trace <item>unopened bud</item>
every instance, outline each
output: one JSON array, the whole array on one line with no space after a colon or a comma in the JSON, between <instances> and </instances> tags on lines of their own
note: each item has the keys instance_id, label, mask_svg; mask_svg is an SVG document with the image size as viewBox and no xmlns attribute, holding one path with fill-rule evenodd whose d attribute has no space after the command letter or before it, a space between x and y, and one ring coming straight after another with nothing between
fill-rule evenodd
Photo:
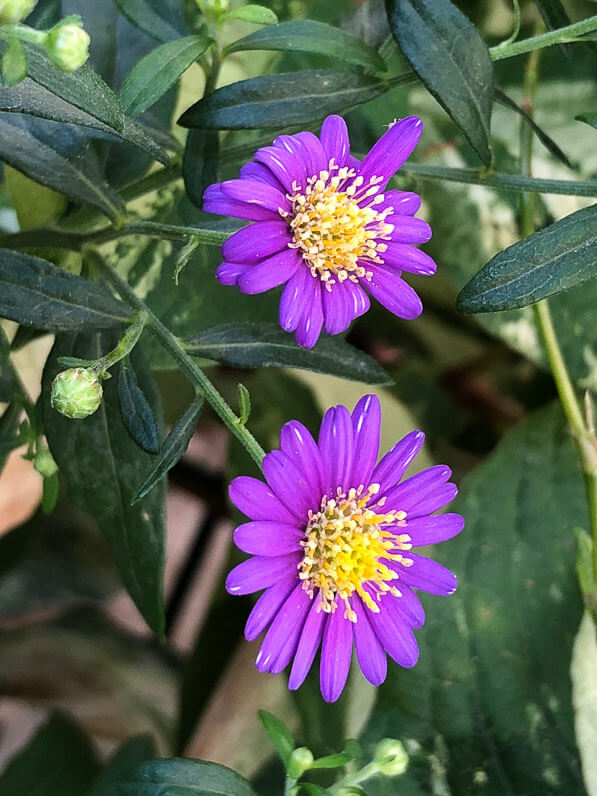
<instances>
[{"instance_id":1,"label":"unopened bud","mask_svg":"<svg viewBox=\"0 0 597 796\"><path fill-rule=\"evenodd\" d=\"M18 23L25 19L31 12L36 4L37 0L0 0L0 24L13 24Z\"/></svg>"},{"instance_id":2,"label":"unopened bud","mask_svg":"<svg viewBox=\"0 0 597 796\"><path fill-rule=\"evenodd\" d=\"M378 767L379 772L386 776L396 776L404 773L408 765L408 755L403 745L400 741L393 739L387 738L382 740L376 745L373 758Z\"/></svg>"},{"instance_id":3,"label":"unopened bud","mask_svg":"<svg viewBox=\"0 0 597 796\"><path fill-rule=\"evenodd\" d=\"M229 0L201 0L200 6L204 14L214 17L220 17L229 10L230 6Z\"/></svg>"},{"instance_id":4,"label":"unopened bud","mask_svg":"<svg viewBox=\"0 0 597 796\"><path fill-rule=\"evenodd\" d=\"M35 469L42 477L47 478L51 477L58 471L58 467L50 451L46 449L42 449L36 453L33 463Z\"/></svg>"},{"instance_id":5,"label":"unopened bud","mask_svg":"<svg viewBox=\"0 0 597 796\"><path fill-rule=\"evenodd\" d=\"M52 384L51 395L51 406L62 414L72 419L81 419L92 415L100 406L103 392L101 384L95 374L89 370L82 368L74 368L58 373Z\"/></svg>"},{"instance_id":6,"label":"unopened bud","mask_svg":"<svg viewBox=\"0 0 597 796\"><path fill-rule=\"evenodd\" d=\"M46 51L56 66L63 71L70 72L77 70L87 61L89 53L90 38L86 31L77 23L66 23L55 27L49 31L46 41Z\"/></svg>"},{"instance_id":7,"label":"unopened bud","mask_svg":"<svg viewBox=\"0 0 597 796\"><path fill-rule=\"evenodd\" d=\"M312 752L307 747L300 747L293 750L288 759L287 770L289 776L293 779L298 779L310 766L314 760Z\"/></svg>"}]
</instances>

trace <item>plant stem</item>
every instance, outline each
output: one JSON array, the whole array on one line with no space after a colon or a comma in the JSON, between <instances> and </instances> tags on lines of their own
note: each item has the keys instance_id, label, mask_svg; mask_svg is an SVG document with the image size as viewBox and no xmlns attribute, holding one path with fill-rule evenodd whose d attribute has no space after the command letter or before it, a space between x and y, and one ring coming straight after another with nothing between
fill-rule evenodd
<instances>
[{"instance_id":1,"label":"plant stem","mask_svg":"<svg viewBox=\"0 0 597 796\"><path fill-rule=\"evenodd\" d=\"M94 250L86 250L86 255L92 264L106 277L123 299L136 309L146 314L147 323L199 393L205 397L224 423L243 445L260 468L265 453L257 441L244 425L240 425L240 420L194 360L185 350L181 342L159 319L135 293L128 283L118 274Z\"/></svg>"},{"instance_id":2,"label":"plant stem","mask_svg":"<svg viewBox=\"0 0 597 796\"><path fill-rule=\"evenodd\" d=\"M498 45L490 49L491 58L495 61L534 51L551 45L576 41L582 37L597 30L597 14L588 18L561 28L528 38L522 41L506 44Z\"/></svg>"}]
</instances>

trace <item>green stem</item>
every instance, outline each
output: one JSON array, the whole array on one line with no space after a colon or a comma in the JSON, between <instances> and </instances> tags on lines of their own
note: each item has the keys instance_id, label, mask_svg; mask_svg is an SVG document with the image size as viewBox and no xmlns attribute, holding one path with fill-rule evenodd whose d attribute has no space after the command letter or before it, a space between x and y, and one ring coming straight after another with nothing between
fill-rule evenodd
<instances>
[{"instance_id":1,"label":"green stem","mask_svg":"<svg viewBox=\"0 0 597 796\"><path fill-rule=\"evenodd\" d=\"M534 51L539 49L557 44L577 41L580 38L597 30L597 14L588 18L561 28L534 36L518 42L498 45L490 49L491 58L495 61Z\"/></svg>"},{"instance_id":2,"label":"green stem","mask_svg":"<svg viewBox=\"0 0 597 796\"><path fill-rule=\"evenodd\" d=\"M513 43L517 38L519 34L520 30L521 14L520 10L520 6L518 0L513 0L514 24L512 32L510 36L505 40L498 45L498 47L505 47Z\"/></svg>"},{"instance_id":3,"label":"green stem","mask_svg":"<svg viewBox=\"0 0 597 796\"><path fill-rule=\"evenodd\" d=\"M108 370L115 364L125 358L131 352L138 341L147 323L147 314L142 310L135 318L114 349L103 356L91 365L89 369L98 374L102 374Z\"/></svg>"},{"instance_id":4,"label":"green stem","mask_svg":"<svg viewBox=\"0 0 597 796\"><path fill-rule=\"evenodd\" d=\"M243 445L260 468L265 452L247 428L240 424L240 420L194 360L185 350L181 342L159 319L135 293L128 283L118 274L94 250L87 250L86 254L93 265L106 277L123 299L140 312L145 313L147 318L147 324L153 331L164 347L168 351L198 392L204 396L225 424Z\"/></svg>"},{"instance_id":5,"label":"green stem","mask_svg":"<svg viewBox=\"0 0 597 796\"><path fill-rule=\"evenodd\" d=\"M25 25L15 24L13 25L0 25L0 38L8 39L15 38L27 42L43 46L47 37L47 31L37 30Z\"/></svg>"},{"instance_id":6,"label":"green stem","mask_svg":"<svg viewBox=\"0 0 597 796\"><path fill-rule=\"evenodd\" d=\"M291 796L294 794L297 783L297 780L292 778L287 775L285 779L284 788L284 796Z\"/></svg>"},{"instance_id":7,"label":"green stem","mask_svg":"<svg viewBox=\"0 0 597 796\"><path fill-rule=\"evenodd\" d=\"M335 793L342 788L344 788L358 785L366 780L379 773L379 766L377 762L372 761L355 773L347 775L329 788L331 793Z\"/></svg>"}]
</instances>

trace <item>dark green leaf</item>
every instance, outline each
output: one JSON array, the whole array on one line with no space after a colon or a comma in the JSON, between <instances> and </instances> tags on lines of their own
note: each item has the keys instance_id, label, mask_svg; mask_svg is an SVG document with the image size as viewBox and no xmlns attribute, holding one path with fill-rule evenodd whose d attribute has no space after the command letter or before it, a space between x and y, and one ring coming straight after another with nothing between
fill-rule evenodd
<instances>
[{"instance_id":1,"label":"dark green leaf","mask_svg":"<svg viewBox=\"0 0 597 796\"><path fill-rule=\"evenodd\" d=\"M12 402L5 410L0 419L0 472L1 472L11 451L20 446L20 441L18 433L21 415L22 415L22 408L19 402Z\"/></svg>"},{"instance_id":2,"label":"dark green leaf","mask_svg":"<svg viewBox=\"0 0 597 796\"><path fill-rule=\"evenodd\" d=\"M59 492L59 478L58 473L54 473L54 474L43 479L43 486L41 507L44 514L49 514L53 511L56 504Z\"/></svg>"},{"instance_id":3,"label":"dark green leaf","mask_svg":"<svg viewBox=\"0 0 597 796\"><path fill-rule=\"evenodd\" d=\"M80 796L87 792L96 774L98 766L92 746L88 738L71 719L60 713L54 713L35 735L28 745L11 760L0 779L0 796L17 796L21 794L31 796Z\"/></svg>"},{"instance_id":4,"label":"dark green leaf","mask_svg":"<svg viewBox=\"0 0 597 796\"><path fill-rule=\"evenodd\" d=\"M337 753L325 756L315 760L309 767L310 770L340 768L345 766L353 759L351 755L344 753Z\"/></svg>"},{"instance_id":5,"label":"dark green leaf","mask_svg":"<svg viewBox=\"0 0 597 796\"><path fill-rule=\"evenodd\" d=\"M329 790L318 785L311 783L301 783L301 793L305 793L309 796L329 796Z\"/></svg>"},{"instance_id":6,"label":"dark green leaf","mask_svg":"<svg viewBox=\"0 0 597 796\"><path fill-rule=\"evenodd\" d=\"M556 30L571 24L571 21L560 0L535 0L547 28L550 30ZM569 57L571 54L570 45L561 42L560 46L564 54Z\"/></svg>"},{"instance_id":7,"label":"dark green leaf","mask_svg":"<svg viewBox=\"0 0 597 796\"><path fill-rule=\"evenodd\" d=\"M375 49L360 39L338 28L312 20L295 20L262 29L232 43L226 49L227 53L250 50L303 51L325 56L344 62L364 67L375 72L385 71L386 65Z\"/></svg>"},{"instance_id":8,"label":"dark green leaf","mask_svg":"<svg viewBox=\"0 0 597 796\"><path fill-rule=\"evenodd\" d=\"M275 25L278 21L276 14L270 9L260 5L250 4L239 7L226 14L226 19L232 18L237 19L254 24L263 25Z\"/></svg>"},{"instance_id":9,"label":"dark green leaf","mask_svg":"<svg viewBox=\"0 0 597 796\"><path fill-rule=\"evenodd\" d=\"M388 375L374 360L337 337L322 337L313 349L307 350L297 345L292 337L274 324L262 323L230 323L215 327L192 337L186 341L187 350L193 355L212 359L238 367L293 367L335 375L372 384L386 384L390 382Z\"/></svg>"},{"instance_id":10,"label":"dark green leaf","mask_svg":"<svg viewBox=\"0 0 597 796\"><path fill-rule=\"evenodd\" d=\"M248 782L237 773L222 765L189 759L166 759L144 762L128 773L124 773L119 780L106 786L98 793L92 796L256 796Z\"/></svg>"},{"instance_id":11,"label":"dark green leaf","mask_svg":"<svg viewBox=\"0 0 597 796\"><path fill-rule=\"evenodd\" d=\"M131 364L122 362L118 378L118 391L121 413L124 424L128 432L141 449L149 453L156 453L159 446L157 426L150 406L143 392L139 387Z\"/></svg>"},{"instance_id":12,"label":"dark green leaf","mask_svg":"<svg viewBox=\"0 0 597 796\"><path fill-rule=\"evenodd\" d=\"M197 129L189 131L186 142L183 160L183 175L186 192L189 198L197 207L202 208L203 194L208 186L218 181L219 136L217 131L206 131Z\"/></svg>"},{"instance_id":13,"label":"dark green leaf","mask_svg":"<svg viewBox=\"0 0 597 796\"><path fill-rule=\"evenodd\" d=\"M6 48L2 57L2 81L5 86L9 87L14 86L19 83L26 77L28 64L27 55L22 43L16 38L13 38Z\"/></svg>"},{"instance_id":14,"label":"dark green leaf","mask_svg":"<svg viewBox=\"0 0 597 796\"><path fill-rule=\"evenodd\" d=\"M199 396L189 406L185 412L176 423L162 444L149 474L136 492L131 503L135 504L149 493L158 483L162 482L168 471L175 465L185 452L196 427L203 403L203 399Z\"/></svg>"},{"instance_id":15,"label":"dark green leaf","mask_svg":"<svg viewBox=\"0 0 597 796\"><path fill-rule=\"evenodd\" d=\"M206 50L212 40L204 36L189 36L168 42L153 50L139 61L125 80L119 94L119 98L126 113L133 115L140 114L157 101Z\"/></svg>"},{"instance_id":16,"label":"dark green leaf","mask_svg":"<svg viewBox=\"0 0 597 796\"><path fill-rule=\"evenodd\" d=\"M182 9L182 4L177 0L114 0L121 13L134 25L156 40L162 42L173 40L189 33L185 24Z\"/></svg>"},{"instance_id":17,"label":"dark green leaf","mask_svg":"<svg viewBox=\"0 0 597 796\"><path fill-rule=\"evenodd\" d=\"M10 345L1 327L0 329L0 402L7 402L11 400L19 389L18 382L12 365L10 359Z\"/></svg>"},{"instance_id":18,"label":"dark green leaf","mask_svg":"<svg viewBox=\"0 0 597 796\"><path fill-rule=\"evenodd\" d=\"M28 130L18 121L11 120L9 113L0 117L0 159L30 177L37 182L53 189L77 201L96 207L112 219L117 218L124 210L124 206L118 194L107 185L91 160L79 158L70 160L56 148L45 142Z\"/></svg>"},{"instance_id":19,"label":"dark green leaf","mask_svg":"<svg viewBox=\"0 0 597 796\"><path fill-rule=\"evenodd\" d=\"M158 137L166 139L162 141L156 141L157 131L148 131L144 125L126 116L123 131L122 140L126 142L131 143L137 147L146 151L156 160L167 166L170 166L170 159L166 147L172 148L172 141L163 135Z\"/></svg>"},{"instance_id":20,"label":"dark green leaf","mask_svg":"<svg viewBox=\"0 0 597 796\"><path fill-rule=\"evenodd\" d=\"M490 121L493 98L493 66L488 50L475 27L449 0L386 0L390 28L403 53L428 89L462 130L486 167L491 163Z\"/></svg>"},{"instance_id":21,"label":"dark green leaf","mask_svg":"<svg viewBox=\"0 0 597 796\"><path fill-rule=\"evenodd\" d=\"M105 289L39 258L5 249L0 249L0 316L25 324L51 331L66 331L104 329L123 325L129 321L131 314L127 306L115 298Z\"/></svg>"},{"instance_id":22,"label":"dark green leaf","mask_svg":"<svg viewBox=\"0 0 597 796\"><path fill-rule=\"evenodd\" d=\"M462 289L457 300L458 310L465 312L489 312L523 307L537 302L549 296L572 288L597 276L597 204L576 212L500 252L475 275Z\"/></svg>"},{"instance_id":23,"label":"dark green leaf","mask_svg":"<svg viewBox=\"0 0 597 796\"><path fill-rule=\"evenodd\" d=\"M442 792L454 794L541 794L545 796L585 793L575 739L570 673L573 644L583 610L575 574L575 527L589 527L583 481L565 419L558 408L548 409L522 422L464 484L459 500L449 508L464 515L467 525L462 534L437 548L442 562L458 574L460 584L455 596L426 598L427 622L416 634L422 651L417 666L410 671L391 665L387 681L381 688L363 740L370 749L382 736L408 739L410 761L408 771L397 781L379 778L366 783L370 796L420 796L434 792L440 759Z\"/></svg>"},{"instance_id":24,"label":"dark green leaf","mask_svg":"<svg viewBox=\"0 0 597 796\"><path fill-rule=\"evenodd\" d=\"M392 87L393 83L346 70L308 70L264 76L242 81L223 87L206 96L186 111L178 122L183 126L211 129L251 129L263 127L275 127L312 122L314 117L321 118L332 113L344 112L383 93Z\"/></svg>"},{"instance_id":25,"label":"dark green leaf","mask_svg":"<svg viewBox=\"0 0 597 796\"><path fill-rule=\"evenodd\" d=\"M283 763L286 764L289 756L295 747L294 741L292 735L284 723L278 718L270 712L263 710L259 710L258 715L260 720Z\"/></svg>"},{"instance_id":26,"label":"dark green leaf","mask_svg":"<svg viewBox=\"0 0 597 796\"><path fill-rule=\"evenodd\" d=\"M156 745L151 735L143 734L134 737L122 744L112 756L98 777L91 792L90 796L102 796L106 788L111 786L118 782L129 770L146 761L154 759L157 755Z\"/></svg>"},{"instance_id":27,"label":"dark green leaf","mask_svg":"<svg viewBox=\"0 0 597 796\"><path fill-rule=\"evenodd\" d=\"M43 398L44 426L50 449L68 486L68 493L73 502L93 516L107 539L127 590L151 628L161 637L164 627L162 581L164 562L164 490L160 486L142 501L131 507L131 497L141 475L152 462L152 457L142 451L131 438L122 423L116 378L104 382L104 399L97 412L84 420L69 420L51 408L49 399L51 382L61 367L57 362L59 356L75 356L86 359L96 359L114 347L113 335L80 335L58 335L45 369L42 394ZM155 417L161 418L159 395L151 373L139 351L135 348L131 357L139 383L152 408Z\"/></svg>"},{"instance_id":28,"label":"dark green leaf","mask_svg":"<svg viewBox=\"0 0 597 796\"><path fill-rule=\"evenodd\" d=\"M581 121L597 129L597 112L593 113L586 113L575 116L575 120Z\"/></svg>"}]
</instances>

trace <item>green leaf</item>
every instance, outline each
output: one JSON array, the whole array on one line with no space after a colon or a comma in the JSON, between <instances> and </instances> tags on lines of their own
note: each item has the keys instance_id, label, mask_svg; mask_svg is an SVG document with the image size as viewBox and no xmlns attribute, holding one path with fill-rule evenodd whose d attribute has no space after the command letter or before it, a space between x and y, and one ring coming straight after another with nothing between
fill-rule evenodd
<instances>
[{"instance_id":1,"label":"green leaf","mask_svg":"<svg viewBox=\"0 0 597 796\"><path fill-rule=\"evenodd\" d=\"M18 433L19 429L20 420L22 413L22 407L19 402L12 402L5 410L0 419L0 473L6 462L8 455L21 444Z\"/></svg>"},{"instance_id":2,"label":"green leaf","mask_svg":"<svg viewBox=\"0 0 597 796\"><path fill-rule=\"evenodd\" d=\"M491 163L490 119L493 99L493 68L488 49L473 24L448 0L386 0L390 28L403 53L428 89L462 130L483 163L488 167Z\"/></svg>"},{"instance_id":3,"label":"green leaf","mask_svg":"<svg viewBox=\"0 0 597 796\"><path fill-rule=\"evenodd\" d=\"M134 441L138 444L141 449L149 453L155 454L159 448L158 429L151 408L143 392L138 386L134 371L130 362L123 362L120 367L118 379L118 393L122 418L124 425Z\"/></svg>"},{"instance_id":4,"label":"green leaf","mask_svg":"<svg viewBox=\"0 0 597 796\"><path fill-rule=\"evenodd\" d=\"M314 53L332 58L336 61L347 62L377 72L385 71L386 65L375 49L360 39L338 28L312 20L297 20L283 23L257 31L228 45L226 53L251 50L300 51Z\"/></svg>"},{"instance_id":5,"label":"green leaf","mask_svg":"<svg viewBox=\"0 0 597 796\"><path fill-rule=\"evenodd\" d=\"M40 258L0 248L0 316L24 324L51 331L66 331L104 329L123 325L130 321L131 314L129 308L110 294L107 290L81 277L75 276Z\"/></svg>"},{"instance_id":6,"label":"green leaf","mask_svg":"<svg viewBox=\"0 0 597 796\"><path fill-rule=\"evenodd\" d=\"M275 324L263 323L229 323L209 329L186 340L185 345L190 354L215 360L237 367L291 367L331 374L371 384L388 384L390 379L383 369L371 358L337 337L322 337L313 349L307 350L297 345L292 336L286 333Z\"/></svg>"},{"instance_id":7,"label":"green leaf","mask_svg":"<svg viewBox=\"0 0 597 796\"><path fill-rule=\"evenodd\" d=\"M344 753L337 753L325 756L315 760L309 767L309 770L341 768L347 765L353 758L351 755Z\"/></svg>"},{"instance_id":8,"label":"green leaf","mask_svg":"<svg viewBox=\"0 0 597 796\"><path fill-rule=\"evenodd\" d=\"M118 194L107 185L91 159L77 158L70 160L58 150L28 130L18 121L11 120L7 114L0 118L0 159L40 183L84 204L89 204L97 208L110 218L115 219L124 211L124 205Z\"/></svg>"},{"instance_id":9,"label":"green leaf","mask_svg":"<svg viewBox=\"0 0 597 796\"><path fill-rule=\"evenodd\" d=\"M140 114L151 106L173 86L181 76L202 54L212 41L206 36L188 36L164 44L153 50L138 62L126 78L119 93L119 99L126 113L132 115Z\"/></svg>"},{"instance_id":10,"label":"green leaf","mask_svg":"<svg viewBox=\"0 0 597 796\"><path fill-rule=\"evenodd\" d=\"M116 378L104 382L104 399L97 412L83 421L70 420L52 409L49 401L51 381L62 368L56 360L61 356L75 356L85 359L96 359L114 347L113 335L58 335L45 369L42 389L44 426L50 449L68 486L68 493L73 502L93 516L107 539L126 588L150 627L161 637L164 627L162 581L164 562L164 489L160 486L141 502L131 507L131 497L141 475L152 462L152 457L142 451L132 439L122 423ZM139 351L135 348L131 357L139 383L156 417L161 417L159 395L151 373Z\"/></svg>"},{"instance_id":11,"label":"green leaf","mask_svg":"<svg viewBox=\"0 0 597 796\"><path fill-rule=\"evenodd\" d=\"M177 0L114 0L115 4L123 15L134 25L156 40L162 42L173 40L189 33L185 24L182 9L182 4Z\"/></svg>"},{"instance_id":12,"label":"green leaf","mask_svg":"<svg viewBox=\"0 0 597 796\"><path fill-rule=\"evenodd\" d=\"M278 18L272 10L263 6L254 4L249 4L240 7L226 14L224 19L237 19L254 24L261 25L274 25L278 22Z\"/></svg>"},{"instance_id":13,"label":"green leaf","mask_svg":"<svg viewBox=\"0 0 597 796\"><path fill-rule=\"evenodd\" d=\"M477 273L462 289L457 300L457 308L464 312L489 312L523 307L581 284L597 276L597 205L591 205L568 216L540 231L514 244L498 254Z\"/></svg>"},{"instance_id":14,"label":"green leaf","mask_svg":"<svg viewBox=\"0 0 597 796\"><path fill-rule=\"evenodd\" d=\"M391 665L386 683L378 690L378 698L363 739L369 749L384 736L405 739L410 755L409 769L399 780L401 795L420 796L434 792L501 794L584 794L574 730L570 676L571 650L583 610L575 574L575 526L586 527L588 520L583 480L568 428L559 407L551 407L522 422L468 479L450 510L464 514L467 524L461 535L438 547L438 558L458 575L460 584L455 596L424 599L428 621L416 634L421 650L418 665L410 671ZM368 781L367 792L374 796L397 793L394 779Z\"/></svg>"},{"instance_id":15,"label":"green leaf","mask_svg":"<svg viewBox=\"0 0 597 796\"><path fill-rule=\"evenodd\" d=\"M157 749L152 736L148 734L141 734L128 740L117 749L101 772L92 789L90 796L102 796L106 789L118 782L129 770L146 761L154 759L157 755Z\"/></svg>"},{"instance_id":16,"label":"green leaf","mask_svg":"<svg viewBox=\"0 0 597 796\"><path fill-rule=\"evenodd\" d=\"M321 118L332 113L344 112L389 90L395 84L347 70L307 70L258 77L238 82L221 88L209 94L188 109L178 121L182 126L212 129L251 129L263 127L275 127L312 122L314 117Z\"/></svg>"},{"instance_id":17,"label":"green leaf","mask_svg":"<svg viewBox=\"0 0 597 796\"><path fill-rule=\"evenodd\" d=\"M93 796L256 796L250 785L243 777L232 770L219 764L187 759L164 759L145 762L130 771L123 774L120 779L109 785Z\"/></svg>"},{"instance_id":18,"label":"green leaf","mask_svg":"<svg viewBox=\"0 0 597 796\"><path fill-rule=\"evenodd\" d=\"M137 490L132 500L132 504L135 504L147 495L158 483L162 482L167 473L179 460L185 452L196 428L198 419L203 405L203 397L197 397L189 406L176 423L162 444L149 474Z\"/></svg>"},{"instance_id":19,"label":"green leaf","mask_svg":"<svg viewBox=\"0 0 597 796\"><path fill-rule=\"evenodd\" d=\"M58 473L55 473L50 476L44 477L42 494L41 507L44 514L49 514L54 510L59 494L59 478Z\"/></svg>"},{"instance_id":20,"label":"green leaf","mask_svg":"<svg viewBox=\"0 0 597 796\"><path fill-rule=\"evenodd\" d=\"M9 402L19 390L19 387L15 372L10 360L10 345L2 328L0 328L0 402Z\"/></svg>"},{"instance_id":21,"label":"green leaf","mask_svg":"<svg viewBox=\"0 0 597 796\"><path fill-rule=\"evenodd\" d=\"M286 765L289 756L295 747L294 741L291 733L282 721L270 712L263 710L259 710L258 715L261 722L282 761Z\"/></svg>"},{"instance_id":22,"label":"green leaf","mask_svg":"<svg viewBox=\"0 0 597 796\"><path fill-rule=\"evenodd\" d=\"M576 738L582 762L584 781L588 795L594 794L597 787L597 760L594 752L597 747L597 694L595 690L595 672L597 668L597 646L594 619L589 611L585 611L575 642L570 674L572 681L574 703L576 711L575 716Z\"/></svg>"},{"instance_id":23,"label":"green leaf","mask_svg":"<svg viewBox=\"0 0 597 796\"><path fill-rule=\"evenodd\" d=\"M208 131L197 129L191 129L188 134L185 146L182 168L185 188L188 197L197 207L202 208L204 190L210 185L218 181L219 135L217 131Z\"/></svg>"},{"instance_id":24,"label":"green leaf","mask_svg":"<svg viewBox=\"0 0 597 796\"><path fill-rule=\"evenodd\" d=\"M581 121L597 129L597 111L592 113L586 113L575 116L575 120Z\"/></svg>"},{"instance_id":25,"label":"green leaf","mask_svg":"<svg viewBox=\"0 0 597 796\"><path fill-rule=\"evenodd\" d=\"M28 794L32 796L80 796L87 792L96 774L98 766L90 740L74 722L62 713L56 712L50 718L37 732L28 745L11 760L0 778L0 796L15 796L19 794Z\"/></svg>"},{"instance_id":26,"label":"green leaf","mask_svg":"<svg viewBox=\"0 0 597 796\"><path fill-rule=\"evenodd\" d=\"M546 26L550 30L556 30L571 24L571 21L560 0L535 0ZM569 45L561 42L560 46L563 53L569 57L572 53Z\"/></svg>"},{"instance_id":27,"label":"green leaf","mask_svg":"<svg viewBox=\"0 0 597 796\"><path fill-rule=\"evenodd\" d=\"M28 64L27 54L22 44L16 37L10 40L2 58L2 81L5 86L9 87L14 86L19 83L26 77Z\"/></svg>"}]
</instances>

